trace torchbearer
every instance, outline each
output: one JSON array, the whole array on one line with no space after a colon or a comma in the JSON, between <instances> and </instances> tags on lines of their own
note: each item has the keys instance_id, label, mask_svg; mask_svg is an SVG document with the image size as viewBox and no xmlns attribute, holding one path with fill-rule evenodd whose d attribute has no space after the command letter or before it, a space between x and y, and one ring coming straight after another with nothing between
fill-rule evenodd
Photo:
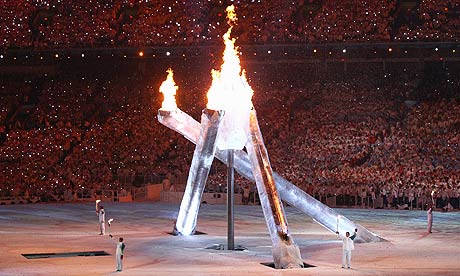
<instances>
[{"instance_id":1,"label":"torchbearer","mask_svg":"<svg viewBox=\"0 0 460 276\"><path fill-rule=\"evenodd\" d=\"M342 268L346 268L350 269L351 267L351 253L353 249L354 251L354 243L353 241L356 237L358 229L355 229L354 235L350 236L350 232L345 232L345 236L341 235L337 230L336 234L343 240L342 253Z\"/></svg>"},{"instance_id":2,"label":"torchbearer","mask_svg":"<svg viewBox=\"0 0 460 276\"><path fill-rule=\"evenodd\" d=\"M95 205L96 215L99 215L100 205L101 200L99 199L97 199Z\"/></svg>"},{"instance_id":3,"label":"torchbearer","mask_svg":"<svg viewBox=\"0 0 460 276\"><path fill-rule=\"evenodd\" d=\"M100 234L98 235L105 235L105 211L103 206L101 204L99 211L98 218L100 226Z\"/></svg>"},{"instance_id":4,"label":"torchbearer","mask_svg":"<svg viewBox=\"0 0 460 276\"><path fill-rule=\"evenodd\" d=\"M433 205L431 204L428 205L427 214L427 233L432 233L433 216Z\"/></svg>"},{"instance_id":5,"label":"torchbearer","mask_svg":"<svg viewBox=\"0 0 460 276\"><path fill-rule=\"evenodd\" d=\"M115 253L116 261L116 271L118 272L122 271L123 267L124 251L126 247L123 237L119 237L118 242L116 242L116 255ZM110 237L113 241L114 240L112 235L110 235Z\"/></svg>"},{"instance_id":6,"label":"torchbearer","mask_svg":"<svg viewBox=\"0 0 460 276\"><path fill-rule=\"evenodd\" d=\"M122 271L123 266L122 262L123 260L125 247L126 247L123 241L125 240L121 237L120 236L118 243L117 242L116 252L117 270L118 271Z\"/></svg>"}]
</instances>

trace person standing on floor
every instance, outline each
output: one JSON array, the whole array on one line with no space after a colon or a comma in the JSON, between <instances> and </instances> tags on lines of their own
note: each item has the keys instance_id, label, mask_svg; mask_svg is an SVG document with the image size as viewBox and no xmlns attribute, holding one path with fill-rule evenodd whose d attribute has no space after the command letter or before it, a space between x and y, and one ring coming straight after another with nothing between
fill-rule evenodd
<instances>
[{"instance_id":1,"label":"person standing on floor","mask_svg":"<svg viewBox=\"0 0 460 276\"><path fill-rule=\"evenodd\" d=\"M98 217L99 215L100 208L102 204L101 205L101 200L97 199L99 200L96 200L95 208L96 214Z\"/></svg>"},{"instance_id":2,"label":"person standing on floor","mask_svg":"<svg viewBox=\"0 0 460 276\"><path fill-rule=\"evenodd\" d=\"M428 233L432 233L433 216L433 205L431 204L428 205L427 214L427 231Z\"/></svg>"},{"instance_id":3,"label":"person standing on floor","mask_svg":"<svg viewBox=\"0 0 460 276\"><path fill-rule=\"evenodd\" d=\"M98 219L100 226L100 234L98 235L105 235L105 211L103 206L101 205L99 208Z\"/></svg>"},{"instance_id":4,"label":"person standing on floor","mask_svg":"<svg viewBox=\"0 0 460 276\"><path fill-rule=\"evenodd\" d=\"M346 268L350 269L351 267L351 254L353 249L354 251L354 241L352 241L356 238L358 229L355 229L354 235L350 236L350 232L345 232L345 236L341 236L339 232L337 230L336 234L341 238L343 242L342 251L342 268Z\"/></svg>"},{"instance_id":5,"label":"person standing on floor","mask_svg":"<svg viewBox=\"0 0 460 276\"><path fill-rule=\"evenodd\" d=\"M119 272L122 271L123 267L123 259L125 247L126 247L123 241L125 240L121 237L120 237L117 243L116 250L116 254L117 270L115 271ZM113 236L111 234L110 236L113 240Z\"/></svg>"},{"instance_id":6,"label":"person standing on floor","mask_svg":"<svg viewBox=\"0 0 460 276\"><path fill-rule=\"evenodd\" d=\"M244 205L248 205L249 203L249 199L250 189L247 184L243 188L243 193L242 200Z\"/></svg>"}]
</instances>

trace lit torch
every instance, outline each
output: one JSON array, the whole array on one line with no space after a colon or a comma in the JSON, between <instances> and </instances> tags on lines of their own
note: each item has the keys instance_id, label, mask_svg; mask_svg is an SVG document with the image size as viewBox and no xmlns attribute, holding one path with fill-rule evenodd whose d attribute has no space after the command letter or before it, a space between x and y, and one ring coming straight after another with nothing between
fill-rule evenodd
<instances>
[{"instance_id":1,"label":"lit torch","mask_svg":"<svg viewBox=\"0 0 460 276\"><path fill-rule=\"evenodd\" d=\"M111 226L111 224L114 220L115 219L111 218L108 220L108 232L110 237L112 237L111 234L110 230Z\"/></svg>"},{"instance_id":2,"label":"lit torch","mask_svg":"<svg viewBox=\"0 0 460 276\"><path fill-rule=\"evenodd\" d=\"M97 214L99 214L99 203L102 201L99 199L98 198L95 202L96 215Z\"/></svg>"}]
</instances>

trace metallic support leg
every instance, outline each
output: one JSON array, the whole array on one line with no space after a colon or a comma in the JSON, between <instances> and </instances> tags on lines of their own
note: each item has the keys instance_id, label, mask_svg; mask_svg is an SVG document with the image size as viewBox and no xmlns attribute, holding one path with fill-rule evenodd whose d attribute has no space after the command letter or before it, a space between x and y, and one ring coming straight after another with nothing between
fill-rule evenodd
<instances>
[{"instance_id":1,"label":"metallic support leg","mask_svg":"<svg viewBox=\"0 0 460 276\"><path fill-rule=\"evenodd\" d=\"M267 151L265 147L258 123L255 110L253 109L250 114L249 138L246 147L253 170L261 204L272 242L272 251L276 268L288 268L303 267L303 262L301 258L299 249L289 234L288 226L282 203L277 190Z\"/></svg>"},{"instance_id":2,"label":"metallic support leg","mask_svg":"<svg viewBox=\"0 0 460 276\"><path fill-rule=\"evenodd\" d=\"M234 157L234 150L230 148L227 152L228 167L227 174L227 217L228 221L227 232L227 250L234 250L234 193L234 161L233 163Z\"/></svg>"},{"instance_id":3,"label":"metallic support leg","mask_svg":"<svg viewBox=\"0 0 460 276\"><path fill-rule=\"evenodd\" d=\"M281 199L286 202L295 207L307 215L311 217L318 223L333 233L337 232L336 225L337 217L341 215L309 195L304 191L291 183L275 172L273 174ZM181 110L177 109L176 111L170 112L159 111L158 118L159 122L169 128L182 134L185 138L195 144L199 136L200 123ZM342 215L340 218L339 232L343 232L348 231L353 232L355 228L359 229L356 240L363 242L372 242L385 241L381 237L358 224L354 223ZM251 165L247 155L244 151L236 150L234 157L234 167L236 171L249 180L254 181ZM227 165L227 154L223 151L217 150L216 157Z\"/></svg>"},{"instance_id":4,"label":"metallic support leg","mask_svg":"<svg viewBox=\"0 0 460 276\"><path fill-rule=\"evenodd\" d=\"M219 127L223 117L224 112L205 109L202 114L200 132L194 153L185 191L180 207L179 212L173 232L175 235L194 235L197 222L197 218L203 192L216 151L216 140Z\"/></svg>"}]
</instances>

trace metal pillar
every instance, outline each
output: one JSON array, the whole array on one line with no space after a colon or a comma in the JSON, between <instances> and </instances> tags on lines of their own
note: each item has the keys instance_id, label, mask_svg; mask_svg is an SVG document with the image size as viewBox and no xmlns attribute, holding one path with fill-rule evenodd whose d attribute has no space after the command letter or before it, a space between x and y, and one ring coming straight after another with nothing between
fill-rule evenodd
<instances>
[{"instance_id":1,"label":"metal pillar","mask_svg":"<svg viewBox=\"0 0 460 276\"><path fill-rule=\"evenodd\" d=\"M228 159L227 168L227 217L228 221L227 242L227 250L234 250L234 150L230 148L227 152L227 161Z\"/></svg>"}]
</instances>

